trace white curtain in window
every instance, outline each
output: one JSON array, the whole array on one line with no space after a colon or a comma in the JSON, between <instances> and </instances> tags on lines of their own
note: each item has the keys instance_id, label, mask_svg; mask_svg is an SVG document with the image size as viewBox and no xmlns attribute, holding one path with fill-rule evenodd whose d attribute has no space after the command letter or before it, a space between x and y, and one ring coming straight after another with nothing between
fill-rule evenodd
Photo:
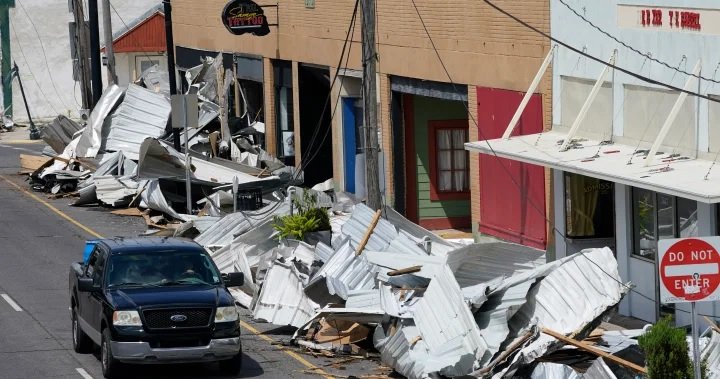
<instances>
[{"instance_id":1,"label":"white curtain in window","mask_svg":"<svg viewBox=\"0 0 720 379\"><path fill-rule=\"evenodd\" d=\"M452 130L440 130L437 132L438 164L438 169L439 173L438 178L438 189L441 191L451 191L452 189L452 166Z\"/></svg>"},{"instance_id":2,"label":"white curtain in window","mask_svg":"<svg viewBox=\"0 0 720 379\"><path fill-rule=\"evenodd\" d=\"M455 170L453 175L454 189L456 191L464 191L467 187L467 182L466 167L467 153L464 149L464 144L466 141L465 132L467 131L458 129L453 131L453 150L454 157L453 161Z\"/></svg>"}]
</instances>

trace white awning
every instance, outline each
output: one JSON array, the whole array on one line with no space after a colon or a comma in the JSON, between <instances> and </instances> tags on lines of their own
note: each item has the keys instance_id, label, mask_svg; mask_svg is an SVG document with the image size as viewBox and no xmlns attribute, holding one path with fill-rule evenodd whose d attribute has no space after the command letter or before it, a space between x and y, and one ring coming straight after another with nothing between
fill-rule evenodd
<instances>
[{"instance_id":1,"label":"white awning","mask_svg":"<svg viewBox=\"0 0 720 379\"><path fill-rule=\"evenodd\" d=\"M572 144L568 150L560 151L561 146L568 134L551 131L546 133L483 141L465 143L466 150L510 159L601 179L707 203L720 203L720 163L707 175L713 161L673 155L671 151L659 152L651 166L645 166L645 153L636 153L637 147L628 145L612 144L601 145L599 141L585 140Z\"/></svg>"}]
</instances>

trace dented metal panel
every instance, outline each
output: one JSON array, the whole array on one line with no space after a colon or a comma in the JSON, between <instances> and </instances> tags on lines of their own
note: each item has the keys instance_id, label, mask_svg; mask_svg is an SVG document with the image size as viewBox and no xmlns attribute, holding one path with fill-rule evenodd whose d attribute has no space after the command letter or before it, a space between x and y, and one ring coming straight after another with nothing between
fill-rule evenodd
<instances>
[{"instance_id":1,"label":"dented metal panel","mask_svg":"<svg viewBox=\"0 0 720 379\"><path fill-rule=\"evenodd\" d=\"M357 204L354 209L350 218L342 227L342 233L350 238L354 246L358 246L369 228L375 212L363 204ZM398 235L397 231L393 225L386 220L381 218L374 229L369 240L364 248L373 251L385 251L390 242L395 239Z\"/></svg>"},{"instance_id":2,"label":"dented metal panel","mask_svg":"<svg viewBox=\"0 0 720 379\"><path fill-rule=\"evenodd\" d=\"M110 127L106 142L106 149L112 151L123 151L125 155L131 159L139 159L140 144L148 137L161 137L165 132L171 111L170 101L164 95L156 93L131 83L127 90L123 101L116 112L111 116Z\"/></svg>"},{"instance_id":3,"label":"dented metal panel","mask_svg":"<svg viewBox=\"0 0 720 379\"><path fill-rule=\"evenodd\" d=\"M224 217L218 222L194 239L197 243L205 247L218 246L222 247L230 244L237 236L250 230L252 226L246 216L242 213L233 213Z\"/></svg>"},{"instance_id":4,"label":"dented metal panel","mask_svg":"<svg viewBox=\"0 0 720 379\"><path fill-rule=\"evenodd\" d=\"M300 327L313 317L317 306L305 294L303 290L303 284L296 270L292 264L284 264L276 260L266 274L265 283L262 288L253 312L253 318L272 323L276 325L288 325ZM278 286L277 283L284 283Z\"/></svg>"}]
</instances>

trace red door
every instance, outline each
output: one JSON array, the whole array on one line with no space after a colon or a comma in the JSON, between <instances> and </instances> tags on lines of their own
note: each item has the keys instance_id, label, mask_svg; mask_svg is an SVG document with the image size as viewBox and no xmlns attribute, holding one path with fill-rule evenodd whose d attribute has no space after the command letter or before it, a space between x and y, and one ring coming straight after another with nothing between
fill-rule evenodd
<instances>
[{"instance_id":1,"label":"red door","mask_svg":"<svg viewBox=\"0 0 720 379\"><path fill-rule=\"evenodd\" d=\"M480 232L529 246L545 249L547 240L545 201L545 175L542 167L480 153ZM522 100L523 93L507 90L477 87L479 140L500 138ZM542 95L534 94L513 132L513 136L538 133L543 132Z\"/></svg>"}]
</instances>

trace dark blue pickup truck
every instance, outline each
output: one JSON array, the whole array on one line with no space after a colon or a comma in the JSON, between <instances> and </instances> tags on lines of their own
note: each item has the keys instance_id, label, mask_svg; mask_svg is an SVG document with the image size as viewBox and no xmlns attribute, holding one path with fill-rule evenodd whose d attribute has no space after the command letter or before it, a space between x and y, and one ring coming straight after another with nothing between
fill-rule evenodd
<instances>
[{"instance_id":1,"label":"dark blue pickup truck","mask_svg":"<svg viewBox=\"0 0 720 379\"><path fill-rule=\"evenodd\" d=\"M107 378L116 377L121 364L180 363L219 361L221 370L231 375L240 371L242 359L238 308L227 287L243 285L242 273L221 274L206 251L194 241L176 238L115 238L95 241L91 252L85 261L72 264L69 276L70 306L72 317L73 347L77 353L90 352L99 344L103 374Z\"/></svg>"}]
</instances>

